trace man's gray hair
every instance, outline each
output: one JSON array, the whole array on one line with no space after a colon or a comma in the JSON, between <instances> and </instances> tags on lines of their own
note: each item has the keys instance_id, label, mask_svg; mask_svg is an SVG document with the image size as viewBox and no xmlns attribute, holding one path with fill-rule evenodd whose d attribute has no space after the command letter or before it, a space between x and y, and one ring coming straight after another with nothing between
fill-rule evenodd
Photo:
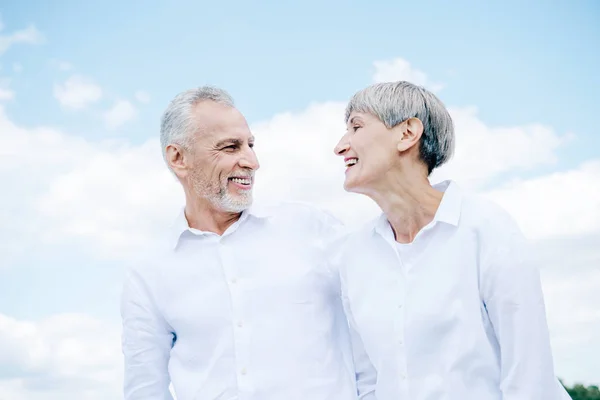
<instances>
[{"instance_id":1,"label":"man's gray hair","mask_svg":"<svg viewBox=\"0 0 600 400\"><path fill-rule=\"evenodd\" d=\"M177 144L187 149L191 146L193 138L192 134L198 128L194 126L193 113L193 107L200 102L205 100L216 102L227 106L234 107L234 100L225 90L210 86L197 87L180 93L172 100L163 114L161 121L160 140L163 157L166 162L166 147L171 144Z\"/></svg>"},{"instance_id":2,"label":"man's gray hair","mask_svg":"<svg viewBox=\"0 0 600 400\"><path fill-rule=\"evenodd\" d=\"M352 112L358 112L369 113L375 116L390 129L410 118L418 118L423 124L424 129L420 143L420 156L427 166L429 175L436 168L448 161L453 156L455 138L452 118L442 102L432 93L421 87L405 81L374 84L356 93L351 99L346 108L345 119L347 124Z\"/></svg>"}]
</instances>

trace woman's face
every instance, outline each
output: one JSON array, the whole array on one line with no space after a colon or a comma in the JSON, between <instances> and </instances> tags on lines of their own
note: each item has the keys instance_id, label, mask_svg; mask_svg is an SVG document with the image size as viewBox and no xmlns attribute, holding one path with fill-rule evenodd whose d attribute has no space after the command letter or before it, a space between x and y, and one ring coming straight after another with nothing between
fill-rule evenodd
<instances>
[{"instance_id":1,"label":"woman's face","mask_svg":"<svg viewBox=\"0 0 600 400\"><path fill-rule=\"evenodd\" d=\"M376 117L368 113L352 112L348 120L346 133L340 140L334 150L337 155L343 156L347 168L344 186L346 191L366 194L377 187L377 183L385 177L398 161L398 146L400 126L389 129Z\"/></svg>"}]
</instances>

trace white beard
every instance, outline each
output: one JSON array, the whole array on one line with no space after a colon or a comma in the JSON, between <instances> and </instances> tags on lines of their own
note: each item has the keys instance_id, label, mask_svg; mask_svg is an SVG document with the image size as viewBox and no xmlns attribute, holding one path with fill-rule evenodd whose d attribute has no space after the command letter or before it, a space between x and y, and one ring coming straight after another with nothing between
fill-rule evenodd
<instances>
[{"instance_id":1,"label":"white beard","mask_svg":"<svg viewBox=\"0 0 600 400\"><path fill-rule=\"evenodd\" d=\"M214 205L227 212L241 212L250 207L252 203L253 199L252 192L251 190L244 191L233 197L226 189L225 194L219 198L211 199Z\"/></svg>"},{"instance_id":2,"label":"white beard","mask_svg":"<svg viewBox=\"0 0 600 400\"><path fill-rule=\"evenodd\" d=\"M228 212L236 213L241 212L250 207L253 201L252 190L240 190L236 195L232 195L228 189L229 180L227 178L224 182L220 182L218 186L210 182L205 175L200 172L194 171L191 176L191 181L194 192L199 196L207 199L215 208Z\"/></svg>"}]
</instances>

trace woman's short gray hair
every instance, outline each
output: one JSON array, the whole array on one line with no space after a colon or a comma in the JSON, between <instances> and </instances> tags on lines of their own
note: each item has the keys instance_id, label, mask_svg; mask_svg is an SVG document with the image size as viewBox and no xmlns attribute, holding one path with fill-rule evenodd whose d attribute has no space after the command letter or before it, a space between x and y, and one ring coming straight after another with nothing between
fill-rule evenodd
<instances>
[{"instance_id":1,"label":"woman's short gray hair","mask_svg":"<svg viewBox=\"0 0 600 400\"><path fill-rule=\"evenodd\" d=\"M192 138L192 134L197 129L193 125L193 107L201 101L209 100L229 106L234 108L234 100L225 90L210 86L204 86L184 91L180 93L172 100L163 114L161 121L160 140L163 156L166 160L166 147L171 144L176 144L188 149L191 144Z\"/></svg>"},{"instance_id":2,"label":"woman's short gray hair","mask_svg":"<svg viewBox=\"0 0 600 400\"><path fill-rule=\"evenodd\" d=\"M423 124L424 128L420 144L420 156L427 166L429 175L436 168L448 161L453 156L455 138L452 118L442 102L432 93L421 87L405 81L374 84L356 93L351 99L346 108L345 119L347 123L352 112L366 112L375 116L390 129L410 118L418 118Z\"/></svg>"}]
</instances>

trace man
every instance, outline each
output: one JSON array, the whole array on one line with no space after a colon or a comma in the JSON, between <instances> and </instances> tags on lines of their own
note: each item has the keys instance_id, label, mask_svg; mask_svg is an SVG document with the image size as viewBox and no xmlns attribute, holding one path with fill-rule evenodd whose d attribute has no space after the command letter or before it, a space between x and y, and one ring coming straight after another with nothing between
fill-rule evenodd
<instances>
[{"instance_id":1,"label":"man","mask_svg":"<svg viewBox=\"0 0 600 400\"><path fill-rule=\"evenodd\" d=\"M169 389L171 382L178 400L271 400L344 400L356 398L353 362L335 275L327 267L325 249L338 224L332 217L303 205L282 205L268 210L252 206L252 191L259 164L253 149L254 139L244 118L226 92L217 88L203 87L181 93L170 103L162 119L161 144L166 163L183 187L186 203L177 223L168 248L149 252L148 261L129 270L122 295L123 347L125 366L124 394L127 400L172 399Z\"/></svg>"}]
</instances>

